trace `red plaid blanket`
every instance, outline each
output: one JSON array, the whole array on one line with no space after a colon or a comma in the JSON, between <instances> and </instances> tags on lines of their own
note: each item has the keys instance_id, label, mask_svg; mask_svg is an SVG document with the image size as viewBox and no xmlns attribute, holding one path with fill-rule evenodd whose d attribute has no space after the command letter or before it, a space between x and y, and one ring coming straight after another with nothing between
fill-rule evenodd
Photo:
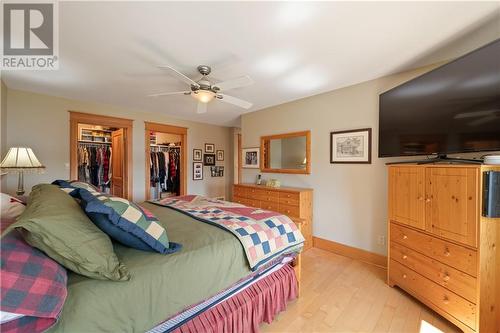
<instances>
[{"instance_id":1,"label":"red plaid blanket","mask_svg":"<svg viewBox=\"0 0 500 333\"><path fill-rule=\"evenodd\" d=\"M0 310L25 316L5 323L0 326L0 330L4 333L25 332L43 332L56 322L67 295L66 285L67 281L67 275L66 270L39 250L32 247L25 242L17 231L11 231L1 239L1 274L0 279L1 297Z\"/></svg>"},{"instance_id":2,"label":"red plaid blanket","mask_svg":"<svg viewBox=\"0 0 500 333\"><path fill-rule=\"evenodd\" d=\"M153 201L152 203L172 208L195 218L200 221L218 226L230 232L237 237L244 249L251 269L254 270L271 259L281 254L300 251L303 245L304 238L293 221L287 216L274 212L246 206L234 203L193 195L171 197L157 201Z\"/></svg>"}]
</instances>

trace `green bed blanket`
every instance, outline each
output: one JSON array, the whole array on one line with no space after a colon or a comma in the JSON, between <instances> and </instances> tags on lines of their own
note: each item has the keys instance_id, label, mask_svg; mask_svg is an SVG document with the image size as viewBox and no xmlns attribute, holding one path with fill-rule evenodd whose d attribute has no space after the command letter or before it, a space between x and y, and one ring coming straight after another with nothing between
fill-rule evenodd
<instances>
[{"instance_id":1,"label":"green bed blanket","mask_svg":"<svg viewBox=\"0 0 500 333\"><path fill-rule=\"evenodd\" d=\"M143 332L152 328L164 320L191 305L218 293L251 273L241 244L232 234L217 227L202 223L174 210L145 202L141 205L152 212L166 229L170 240L182 244L183 248L177 253L166 255L135 250L116 244L115 251L120 260L128 267L132 277L130 281L116 282L90 279L73 273L68 274L68 296L59 321L49 332L87 333L96 332Z\"/></svg>"}]
</instances>

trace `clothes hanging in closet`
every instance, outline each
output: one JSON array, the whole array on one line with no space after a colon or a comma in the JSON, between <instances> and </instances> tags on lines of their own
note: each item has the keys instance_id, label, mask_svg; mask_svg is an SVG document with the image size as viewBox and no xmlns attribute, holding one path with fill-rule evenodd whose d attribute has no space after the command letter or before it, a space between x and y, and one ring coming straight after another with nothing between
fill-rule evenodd
<instances>
[{"instance_id":1,"label":"clothes hanging in closet","mask_svg":"<svg viewBox=\"0 0 500 333\"><path fill-rule=\"evenodd\" d=\"M110 188L111 170L111 158L112 150L110 146L91 144L80 144L78 148L78 180L90 183L104 191Z\"/></svg>"},{"instance_id":2,"label":"clothes hanging in closet","mask_svg":"<svg viewBox=\"0 0 500 333\"><path fill-rule=\"evenodd\" d=\"M180 180L179 173L180 153L178 148L168 148L167 150L161 151L151 152L150 157L150 177L151 187L155 187L159 185L162 192L170 192L179 195L180 193Z\"/></svg>"}]
</instances>

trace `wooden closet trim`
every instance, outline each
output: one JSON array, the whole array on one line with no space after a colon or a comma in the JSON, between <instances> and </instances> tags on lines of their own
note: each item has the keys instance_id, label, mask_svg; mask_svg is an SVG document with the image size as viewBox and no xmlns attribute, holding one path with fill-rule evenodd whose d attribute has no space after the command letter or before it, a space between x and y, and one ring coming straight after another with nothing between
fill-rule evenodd
<instances>
[{"instance_id":1,"label":"wooden closet trim","mask_svg":"<svg viewBox=\"0 0 500 333\"><path fill-rule=\"evenodd\" d=\"M181 135L181 167L180 174L182 183L180 190L180 195L187 195L187 172L188 174L187 165L187 134L188 128L184 127L176 126L172 125L149 122L145 121L145 175L146 173L145 182L145 196L146 200L150 200L150 185L149 181L150 177L150 163L149 159L150 151L150 140L149 133L150 131L173 134Z\"/></svg>"},{"instance_id":2,"label":"wooden closet trim","mask_svg":"<svg viewBox=\"0 0 500 333\"><path fill-rule=\"evenodd\" d=\"M110 127L123 128L126 140L126 146L127 160L125 164L125 174L126 176L124 190L124 197L130 200L133 200L133 162L132 164L133 123L132 119L121 118L74 111L69 111L70 117L70 179L77 179L78 167L77 155L78 139L78 123Z\"/></svg>"}]
</instances>

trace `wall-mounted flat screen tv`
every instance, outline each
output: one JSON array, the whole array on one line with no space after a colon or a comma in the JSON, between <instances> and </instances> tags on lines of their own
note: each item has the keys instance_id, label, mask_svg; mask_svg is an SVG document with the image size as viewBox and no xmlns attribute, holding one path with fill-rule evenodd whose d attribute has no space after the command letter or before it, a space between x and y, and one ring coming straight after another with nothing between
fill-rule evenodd
<instances>
[{"instance_id":1,"label":"wall-mounted flat screen tv","mask_svg":"<svg viewBox=\"0 0 500 333\"><path fill-rule=\"evenodd\" d=\"M379 157L460 153L467 152L493 151L500 150L500 39L499 39L451 62L379 95Z\"/></svg>"}]
</instances>

